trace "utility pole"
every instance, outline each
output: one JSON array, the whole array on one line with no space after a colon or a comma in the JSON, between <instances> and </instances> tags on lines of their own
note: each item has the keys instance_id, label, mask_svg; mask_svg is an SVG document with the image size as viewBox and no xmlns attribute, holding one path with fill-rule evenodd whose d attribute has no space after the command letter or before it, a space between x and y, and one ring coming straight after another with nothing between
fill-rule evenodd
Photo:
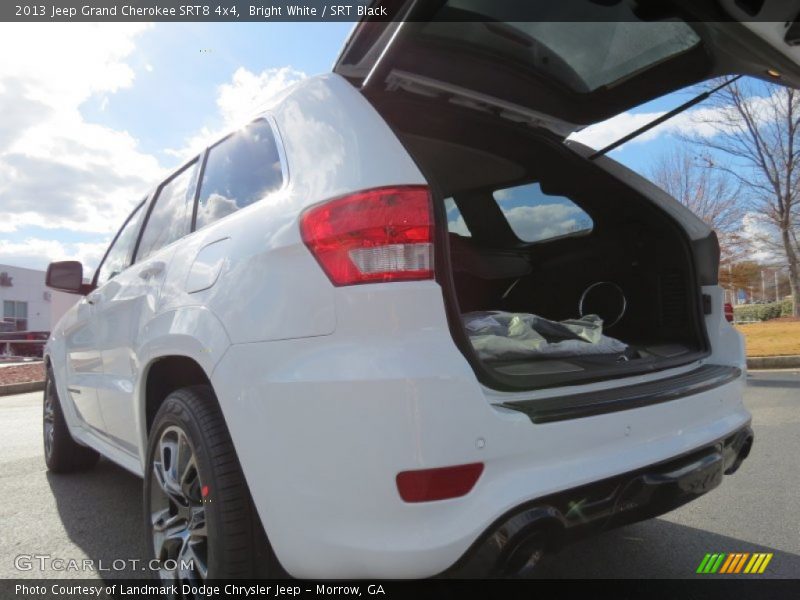
<instances>
[{"instance_id":1,"label":"utility pole","mask_svg":"<svg viewBox=\"0 0 800 600\"><path fill-rule=\"evenodd\" d=\"M762 294L761 298L763 302L766 302L765 281L765 276L764 271L765 270L761 269L761 280Z\"/></svg>"},{"instance_id":2,"label":"utility pole","mask_svg":"<svg viewBox=\"0 0 800 600\"><path fill-rule=\"evenodd\" d=\"M775 300L776 302L780 302L779 288L779 280L778 269L774 270L775 290Z\"/></svg>"},{"instance_id":3,"label":"utility pole","mask_svg":"<svg viewBox=\"0 0 800 600\"><path fill-rule=\"evenodd\" d=\"M730 300L732 305L736 305L735 290L735 286L733 282L732 273L732 263L728 262L729 287L730 293Z\"/></svg>"}]
</instances>

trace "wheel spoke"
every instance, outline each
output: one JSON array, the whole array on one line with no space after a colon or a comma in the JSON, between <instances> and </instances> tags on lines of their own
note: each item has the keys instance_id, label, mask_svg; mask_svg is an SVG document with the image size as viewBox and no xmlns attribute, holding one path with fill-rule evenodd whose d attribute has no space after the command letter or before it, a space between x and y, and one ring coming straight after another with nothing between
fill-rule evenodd
<instances>
[{"instance_id":1,"label":"wheel spoke","mask_svg":"<svg viewBox=\"0 0 800 600\"><path fill-rule=\"evenodd\" d=\"M191 573L191 569L185 569L184 563L191 563L194 569L194 574L199 578L203 580L207 578L208 570L207 564L205 556L201 556L200 547L200 543L195 541L190 538L186 542L181 549L178 558L178 568L184 571Z\"/></svg>"},{"instance_id":2,"label":"wheel spoke","mask_svg":"<svg viewBox=\"0 0 800 600\"><path fill-rule=\"evenodd\" d=\"M162 463L155 462L153 472L156 480L159 486L168 498L172 498L174 491L168 480L166 471L165 471Z\"/></svg>"},{"instance_id":3,"label":"wheel spoke","mask_svg":"<svg viewBox=\"0 0 800 600\"><path fill-rule=\"evenodd\" d=\"M159 483L168 497L181 506L188 506L188 501L182 489L179 478L178 464L180 452L179 448L180 444L178 440L170 439L166 439L166 434L161 442L160 448L161 464L156 464Z\"/></svg>"},{"instance_id":4,"label":"wheel spoke","mask_svg":"<svg viewBox=\"0 0 800 600\"><path fill-rule=\"evenodd\" d=\"M163 561L170 559L175 559L179 554L185 542L187 535L185 524L182 523L169 529L154 532L154 548L157 560Z\"/></svg>"},{"instance_id":5,"label":"wheel spoke","mask_svg":"<svg viewBox=\"0 0 800 600\"><path fill-rule=\"evenodd\" d=\"M175 444L175 457L170 467L170 477L179 488L183 482L183 478L187 468L193 462L193 454L186 438L182 433L179 433Z\"/></svg>"},{"instance_id":6,"label":"wheel spoke","mask_svg":"<svg viewBox=\"0 0 800 600\"><path fill-rule=\"evenodd\" d=\"M152 520L154 531L159 532L166 532L172 529L174 529L179 525L184 528L186 528L186 519L181 513L171 514L168 508L154 514Z\"/></svg>"},{"instance_id":7,"label":"wheel spoke","mask_svg":"<svg viewBox=\"0 0 800 600\"><path fill-rule=\"evenodd\" d=\"M207 537L207 531L205 517L205 508L201 506L191 507L191 517L188 524L188 529L192 538L203 538Z\"/></svg>"},{"instance_id":8,"label":"wheel spoke","mask_svg":"<svg viewBox=\"0 0 800 600\"><path fill-rule=\"evenodd\" d=\"M179 480L182 493L190 502L201 502L199 479L194 456L192 456L183 469Z\"/></svg>"}]
</instances>

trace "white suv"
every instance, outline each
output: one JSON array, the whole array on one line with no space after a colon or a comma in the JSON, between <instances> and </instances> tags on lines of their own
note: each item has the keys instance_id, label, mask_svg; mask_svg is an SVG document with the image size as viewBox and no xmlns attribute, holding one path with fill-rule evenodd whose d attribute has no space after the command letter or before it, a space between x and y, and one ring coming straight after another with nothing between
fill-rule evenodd
<instances>
[{"instance_id":1,"label":"white suv","mask_svg":"<svg viewBox=\"0 0 800 600\"><path fill-rule=\"evenodd\" d=\"M102 455L144 478L145 531L152 556L165 560L163 576L193 580L278 573L310 578L423 577L446 573L505 575L525 572L546 551L580 535L659 515L712 489L746 457L752 441L749 413L742 404L745 362L741 337L723 317L716 236L704 223L654 185L605 156L565 139L570 132L648 99L713 76L740 72L766 77L767 66L793 86L799 81L795 50L782 41L783 24L638 22L634 13L588 23L505 23L489 13L502 5L467 1L415 5L412 23L363 22L356 27L331 74L306 80L275 97L260 116L195 157L147 194L118 233L90 284L83 281L79 262L52 263L48 285L84 295L55 327L46 349L47 381L44 403L45 458L57 473L91 467ZM456 3L461 11L480 4L484 22L449 22ZM594 11L621 11L628 4L585 2Z\"/></svg>"}]
</instances>

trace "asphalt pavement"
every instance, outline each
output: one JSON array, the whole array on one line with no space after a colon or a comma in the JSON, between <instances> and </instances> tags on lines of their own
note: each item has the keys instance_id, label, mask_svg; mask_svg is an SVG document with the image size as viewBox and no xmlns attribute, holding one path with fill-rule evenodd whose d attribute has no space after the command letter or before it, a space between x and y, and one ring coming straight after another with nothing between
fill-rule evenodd
<instances>
[{"instance_id":1,"label":"asphalt pavement","mask_svg":"<svg viewBox=\"0 0 800 600\"><path fill-rule=\"evenodd\" d=\"M695 578L695 570L706 552L769 552L775 554L765 573L759 577L800 578L800 371L751 373L745 401L752 413L756 439L750 457L736 474L725 479L721 487L696 501L662 517L595 536L568 547L544 560L537 577L572 578ZM0 578L40 577L140 577L144 575L134 563L120 564L119 559L142 559L144 552L140 479L104 459L90 472L74 475L52 475L46 471L42 454L41 429L41 392L12 396L0 397ZM79 561L90 559L107 571L68 570L75 562L53 568L52 559Z\"/></svg>"}]
</instances>

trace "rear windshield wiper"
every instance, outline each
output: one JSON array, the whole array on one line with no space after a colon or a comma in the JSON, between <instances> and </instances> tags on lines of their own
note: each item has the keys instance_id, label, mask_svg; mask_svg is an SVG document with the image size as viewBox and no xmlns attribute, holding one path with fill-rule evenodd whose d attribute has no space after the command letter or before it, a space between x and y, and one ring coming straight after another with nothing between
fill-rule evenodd
<instances>
[{"instance_id":1,"label":"rear windshield wiper","mask_svg":"<svg viewBox=\"0 0 800 600\"><path fill-rule=\"evenodd\" d=\"M721 89L733 83L744 75L739 74L724 82L720 85L700 94L681 105L628 134L590 155L588 160L593 160L605 154L655 127L703 101Z\"/></svg>"}]
</instances>

